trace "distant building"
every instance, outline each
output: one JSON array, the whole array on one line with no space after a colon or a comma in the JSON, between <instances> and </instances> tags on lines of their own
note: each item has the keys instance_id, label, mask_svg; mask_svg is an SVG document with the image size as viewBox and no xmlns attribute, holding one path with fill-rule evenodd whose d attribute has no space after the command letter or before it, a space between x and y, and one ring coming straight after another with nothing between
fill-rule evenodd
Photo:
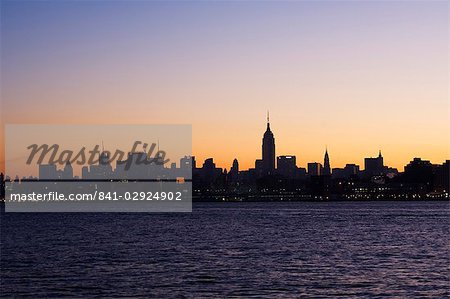
<instances>
[{"instance_id":1,"label":"distant building","mask_svg":"<svg viewBox=\"0 0 450 299\"><path fill-rule=\"evenodd\" d=\"M229 176L231 181L234 182L238 180L239 170L239 164L237 159L234 159L232 165L232 167L230 169Z\"/></svg>"},{"instance_id":2,"label":"distant building","mask_svg":"<svg viewBox=\"0 0 450 299\"><path fill-rule=\"evenodd\" d=\"M308 171L308 175L311 176L320 176L322 173L322 168L323 168L321 164L316 162L311 162L313 163L308 163L307 167Z\"/></svg>"},{"instance_id":3,"label":"distant building","mask_svg":"<svg viewBox=\"0 0 450 299\"><path fill-rule=\"evenodd\" d=\"M99 156L98 165L90 165L89 176L90 179L100 179L111 178L113 175L113 170L111 164L110 157L110 153L108 152L102 151ZM124 166L126 165L127 161L118 161L117 160L116 165L120 165L120 164ZM123 167L119 167L120 170L123 171ZM141 159L144 159L143 155Z\"/></svg>"},{"instance_id":4,"label":"distant building","mask_svg":"<svg viewBox=\"0 0 450 299\"><path fill-rule=\"evenodd\" d=\"M39 179L42 180L54 180L58 179L59 176L58 175L57 169L55 164L40 164L39 167Z\"/></svg>"},{"instance_id":5,"label":"distant building","mask_svg":"<svg viewBox=\"0 0 450 299\"><path fill-rule=\"evenodd\" d=\"M140 179L153 178L160 177L164 172L164 166L162 162L163 157L154 155L155 157L149 159L147 152L129 152L126 160L116 161L116 166L115 175L119 178L134 179ZM103 165L91 165L90 168L90 176L93 178L102 178L109 177L110 166L106 167Z\"/></svg>"},{"instance_id":6,"label":"distant building","mask_svg":"<svg viewBox=\"0 0 450 299\"><path fill-rule=\"evenodd\" d=\"M83 166L82 169L82 179L89 179L89 170L88 166Z\"/></svg>"},{"instance_id":7,"label":"distant building","mask_svg":"<svg viewBox=\"0 0 450 299\"><path fill-rule=\"evenodd\" d=\"M61 179L69 180L73 179L73 169L71 165L70 161L67 161L63 170Z\"/></svg>"},{"instance_id":8,"label":"distant building","mask_svg":"<svg viewBox=\"0 0 450 299\"><path fill-rule=\"evenodd\" d=\"M267 128L265 133L264 134L262 142L262 167L263 175L273 175L275 171L275 143L274 136L270 128L269 115L268 113L267 118Z\"/></svg>"},{"instance_id":9,"label":"distant building","mask_svg":"<svg viewBox=\"0 0 450 299\"><path fill-rule=\"evenodd\" d=\"M192 169L196 169L197 168L196 164L196 161L195 156L192 156Z\"/></svg>"},{"instance_id":10,"label":"distant building","mask_svg":"<svg viewBox=\"0 0 450 299\"><path fill-rule=\"evenodd\" d=\"M383 175L385 173L385 169L383 159L383 158L380 150L379 153L378 157L374 158L365 158L365 163L364 176L366 177L370 177L379 175Z\"/></svg>"},{"instance_id":11,"label":"distant building","mask_svg":"<svg viewBox=\"0 0 450 299\"><path fill-rule=\"evenodd\" d=\"M222 173L222 169L220 168L216 168L216 166L213 160L213 158L209 158L204 161L204 162L202 167L200 171L200 176L203 181L209 183L213 182L218 179L218 178Z\"/></svg>"},{"instance_id":12,"label":"distant building","mask_svg":"<svg viewBox=\"0 0 450 299\"><path fill-rule=\"evenodd\" d=\"M307 172L308 171L304 168L297 167L296 172L296 178L301 180L305 180L306 178Z\"/></svg>"},{"instance_id":13,"label":"distant building","mask_svg":"<svg viewBox=\"0 0 450 299\"><path fill-rule=\"evenodd\" d=\"M277 173L287 178L295 178L297 170L296 161L296 156L287 155L285 156L281 156L277 157Z\"/></svg>"},{"instance_id":14,"label":"distant building","mask_svg":"<svg viewBox=\"0 0 450 299\"><path fill-rule=\"evenodd\" d=\"M180 176L185 178L192 179L194 175L196 167L196 164L195 157L191 156L184 156L184 157L180 159Z\"/></svg>"},{"instance_id":15,"label":"distant building","mask_svg":"<svg viewBox=\"0 0 450 299\"><path fill-rule=\"evenodd\" d=\"M184 157L180 159L180 167L181 169L185 169L189 170L195 168L195 157L188 156L184 156Z\"/></svg>"},{"instance_id":16,"label":"distant building","mask_svg":"<svg viewBox=\"0 0 450 299\"><path fill-rule=\"evenodd\" d=\"M360 169L359 165L353 164L346 164L344 168L344 173L345 177L359 176L360 170Z\"/></svg>"},{"instance_id":17,"label":"distant building","mask_svg":"<svg viewBox=\"0 0 450 299\"><path fill-rule=\"evenodd\" d=\"M332 177L336 179L348 179L353 177L355 178L359 176L359 171L360 173L359 166L355 164L346 164L344 168L333 168L332 173Z\"/></svg>"},{"instance_id":18,"label":"distant building","mask_svg":"<svg viewBox=\"0 0 450 299\"><path fill-rule=\"evenodd\" d=\"M206 158L203 164L202 169L205 170L215 169L216 167L215 163L214 162L213 158L208 158L207 160Z\"/></svg>"},{"instance_id":19,"label":"distant building","mask_svg":"<svg viewBox=\"0 0 450 299\"><path fill-rule=\"evenodd\" d=\"M343 168L333 168L332 171L332 178L335 179L341 179L346 178L346 176L345 169Z\"/></svg>"},{"instance_id":20,"label":"distant building","mask_svg":"<svg viewBox=\"0 0 450 299\"><path fill-rule=\"evenodd\" d=\"M261 177L262 176L264 172L263 167L263 160L261 159L256 159L255 162L255 173L254 173L257 177Z\"/></svg>"},{"instance_id":21,"label":"distant building","mask_svg":"<svg viewBox=\"0 0 450 299\"><path fill-rule=\"evenodd\" d=\"M413 185L419 188L417 189L424 192L427 191L431 191L434 177L434 171L433 166L430 161L426 160L422 160L421 158L414 158L409 164L405 166L403 178L405 182Z\"/></svg>"},{"instance_id":22,"label":"distant building","mask_svg":"<svg viewBox=\"0 0 450 299\"><path fill-rule=\"evenodd\" d=\"M324 165L323 170L321 174L322 175L330 176L331 175L331 171L329 157L327 149L326 150L324 157Z\"/></svg>"},{"instance_id":23,"label":"distant building","mask_svg":"<svg viewBox=\"0 0 450 299\"><path fill-rule=\"evenodd\" d=\"M110 165L110 153L105 151L102 151L99 156L99 165Z\"/></svg>"},{"instance_id":24,"label":"distant building","mask_svg":"<svg viewBox=\"0 0 450 299\"><path fill-rule=\"evenodd\" d=\"M446 160L442 165L437 165L436 170L435 168L434 186L436 191L440 191L448 193L450 193L450 185L449 187L450 181L450 177L449 179L450 171L450 160Z\"/></svg>"}]
</instances>

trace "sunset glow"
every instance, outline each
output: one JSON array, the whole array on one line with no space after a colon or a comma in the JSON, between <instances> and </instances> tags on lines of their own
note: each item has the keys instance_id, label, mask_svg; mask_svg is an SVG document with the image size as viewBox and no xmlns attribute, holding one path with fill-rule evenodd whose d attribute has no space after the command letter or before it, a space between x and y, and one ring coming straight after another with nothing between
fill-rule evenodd
<instances>
[{"instance_id":1,"label":"sunset glow","mask_svg":"<svg viewBox=\"0 0 450 299\"><path fill-rule=\"evenodd\" d=\"M308 162L321 161L327 145L332 167L341 167L348 163L363 165L364 157L376 156L381 148L386 164L402 171L404 166L417 155L438 164L449 158L449 119L448 2L405 1L355 2L314 2L310 1L264 2L162 2L144 1L122 2L48 1L26 2L3 1L1 34L2 48L1 69L2 123L109 124L192 124L193 152L199 165L208 157L213 157L218 167L229 168L234 158L238 159L242 169L254 167L255 159L261 158L261 141L265 128L265 112L270 109L272 130L275 136L276 155L296 155L298 166L305 167ZM0 138L0 169L4 171L3 129Z\"/></svg>"}]
</instances>

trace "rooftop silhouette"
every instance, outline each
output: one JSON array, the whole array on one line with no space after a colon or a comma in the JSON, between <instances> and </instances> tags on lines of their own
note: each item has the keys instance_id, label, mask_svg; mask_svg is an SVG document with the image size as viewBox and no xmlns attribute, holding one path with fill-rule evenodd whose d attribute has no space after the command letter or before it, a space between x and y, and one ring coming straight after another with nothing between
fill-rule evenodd
<instances>
[{"instance_id":1,"label":"rooftop silhouette","mask_svg":"<svg viewBox=\"0 0 450 299\"><path fill-rule=\"evenodd\" d=\"M39 177L13 178L1 176L2 181L19 184L23 181L36 180L174 180L192 181L194 197L201 199L244 199L267 198L291 200L359 199L376 199L380 200L395 199L449 199L449 159L440 165L435 165L426 160L415 158L404 168L404 173L385 165L381 150L376 158L368 157L364 159L364 170L358 164L348 164L343 168L332 168L328 147L325 148L323 164L316 162L309 162L307 168L297 167L295 155L284 155L276 156L275 136L270 127L270 120L268 111L265 133L263 133L261 158L255 160L255 167L245 170L239 170L239 160L234 159L229 170L216 167L213 158L207 158L201 167L197 167L195 156L185 156L179 160L178 168L174 162L169 166L159 163L161 156L149 160L145 152L130 152L125 160L116 161L115 168L109 159L108 153L103 146L95 165L83 166L81 177L75 177L70 162L66 162L62 169L57 169L57 165L39 164ZM4 197L4 182L1 189ZM136 163L142 161L147 163Z\"/></svg>"}]
</instances>

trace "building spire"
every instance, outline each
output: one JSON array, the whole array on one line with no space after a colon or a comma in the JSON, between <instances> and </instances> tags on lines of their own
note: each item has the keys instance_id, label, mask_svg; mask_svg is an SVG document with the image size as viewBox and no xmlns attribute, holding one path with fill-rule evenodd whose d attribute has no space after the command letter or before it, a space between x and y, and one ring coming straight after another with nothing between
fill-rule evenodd
<instances>
[{"instance_id":1,"label":"building spire","mask_svg":"<svg viewBox=\"0 0 450 299\"><path fill-rule=\"evenodd\" d=\"M269 110L267 110L267 130L270 130L270 120L269 115L270 117L269 113Z\"/></svg>"},{"instance_id":2,"label":"building spire","mask_svg":"<svg viewBox=\"0 0 450 299\"><path fill-rule=\"evenodd\" d=\"M323 174L326 175L331 175L331 169L330 164L329 157L327 149L327 146L326 149L324 157L324 163Z\"/></svg>"}]
</instances>

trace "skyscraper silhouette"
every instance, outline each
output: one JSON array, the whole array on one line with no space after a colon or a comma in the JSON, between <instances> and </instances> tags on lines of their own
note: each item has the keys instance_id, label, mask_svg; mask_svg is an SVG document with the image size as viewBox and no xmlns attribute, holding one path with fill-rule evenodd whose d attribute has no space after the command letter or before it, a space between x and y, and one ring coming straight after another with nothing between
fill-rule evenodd
<instances>
[{"instance_id":1,"label":"skyscraper silhouette","mask_svg":"<svg viewBox=\"0 0 450 299\"><path fill-rule=\"evenodd\" d=\"M230 175L230 180L233 182L237 181L239 174L239 164L237 159L234 159L233 162L231 169L230 167L229 177Z\"/></svg>"},{"instance_id":2,"label":"skyscraper silhouette","mask_svg":"<svg viewBox=\"0 0 450 299\"><path fill-rule=\"evenodd\" d=\"M323 173L321 174L326 175L331 175L331 171L329 157L327 150L327 148L325 154L324 158L324 162Z\"/></svg>"},{"instance_id":3,"label":"skyscraper silhouette","mask_svg":"<svg viewBox=\"0 0 450 299\"><path fill-rule=\"evenodd\" d=\"M269 113L268 111L267 118L267 128L264 134L262 142L262 166L264 175L269 175L274 174L275 168L275 143L274 136L270 128Z\"/></svg>"},{"instance_id":4,"label":"skyscraper silhouette","mask_svg":"<svg viewBox=\"0 0 450 299\"><path fill-rule=\"evenodd\" d=\"M364 172L366 177L381 175L385 173L385 169L384 164L383 157L380 149L378 157L374 158L365 158L364 163L365 161L365 168Z\"/></svg>"}]
</instances>

